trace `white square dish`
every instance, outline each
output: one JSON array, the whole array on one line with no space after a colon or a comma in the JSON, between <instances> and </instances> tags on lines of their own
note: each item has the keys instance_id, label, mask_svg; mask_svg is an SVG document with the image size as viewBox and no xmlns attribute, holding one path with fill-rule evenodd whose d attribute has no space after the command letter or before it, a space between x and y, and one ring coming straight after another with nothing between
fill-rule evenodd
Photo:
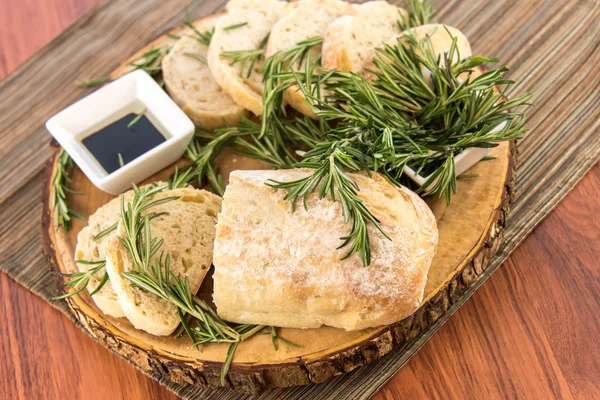
<instances>
[{"instance_id":1,"label":"white square dish","mask_svg":"<svg viewBox=\"0 0 600 400\"><path fill-rule=\"evenodd\" d=\"M150 75L141 70L135 70L101 88L59 112L46 122L47 129L95 186L111 194L118 194L130 188L133 183L137 183L175 162L182 156L194 133L194 124ZM144 114L155 128L164 136L164 141L111 173L107 172L82 142L86 138L131 113Z\"/></svg>"}]
</instances>

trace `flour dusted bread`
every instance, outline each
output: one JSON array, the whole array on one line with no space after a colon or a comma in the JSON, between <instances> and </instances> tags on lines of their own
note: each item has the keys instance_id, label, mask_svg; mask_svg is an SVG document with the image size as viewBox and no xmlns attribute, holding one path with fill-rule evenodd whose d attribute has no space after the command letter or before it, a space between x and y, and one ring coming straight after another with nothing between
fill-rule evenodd
<instances>
[{"instance_id":1,"label":"flour dusted bread","mask_svg":"<svg viewBox=\"0 0 600 400\"><path fill-rule=\"evenodd\" d=\"M322 64L325 68L348 72L358 72L364 67L365 63L373 58L376 48L395 35L399 34L398 21L407 12L403 9L395 6L385 1L371 1L355 7L357 8L355 14L341 17L329 25L324 38L322 54Z\"/></svg>"},{"instance_id":2,"label":"flour dusted bread","mask_svg":"<svg viewBox=\"0 0 600 400\"><path fill-rule=\"evenodd\" d=\"M162 70L166 89L171 97L193 121L195 125L210 129L214 129L226 126L235 126L245 114L245 109L233 101L231 97L221 89L213 77L206 63L208 48L194 37L194 33L190 32L179 39L173 46L171 50L162 60ZM203 19L193 24L199 32L212 32L216 24L224 14L218 14Z\"/></svg>"},{"instance_id":3,"label":"flour dusted bread","mask_svg":"<svg viewBox=\"0 0 600 400\"><path fill-rule=\"evenodd\" d=\"M193 293L197 292L212 262L212 254L215 231L216 218L221 206L221 198L207 191L190 188L172 189L155 194L155 199L173 196L180 196L177 200L152 207L149 211L158 213L163 212L169 213L151 220L152 237L165 239L160 251L170 254L171 260L170 266L175 275L180 274L188 278ZM119 237L124 237L124 230L120 223L116 233L108 241L106 252L107 270L112 284L124 313L135 327L155 335L170 335L176 328L180 322L174 305L154 295L132 287L129 281L120 274L135 268L129 254L119 241ZM160 256L160 252L151 259L152 263Z\"/></svg>"},{"instance_id":4,"label":"flour dusted bread","mask_svg":"<svg viewBox=\"0 0 600 400\"><path fill-rule=\"evenodd\" d=\"M106 256L106 248L110 235L105 235L95 240L95 236L112 226L119 221L121 214L121 208L120 197L117 197L101 207L93 214L88 218L88 225L81 230L77 237L77 244L75 252L75 260L84 260L92 262L105 260ZM117 295L109 281L95 294L91 297L103 313L115 317L124 317L125 315L117 299ZM104 269L91 276L88 286L89 293L94 291L99 285L104 274ZM97 266L77 263L79 270L83 272ZM126 201L130 201L133 196L133 191L128 191L122 195Z\"/></svg>"},{"instance_id":5,"label":"flour dusted bread","mask_svg":"<svg viewBox=\"0 0 600 400\"><path fill-rule=\"evenodd\" d=\"M374 173L373 178L360 174L350 174L360 188L359 194L367 207L381 222L382 227L392 240L385 239L371 224L368 228L371 240L372 262L369 267L364 266L356 253L341 261L346 249L336 249L341 245L340 237L347 235L351 227L343 221L341 204L327 199L319 200L317 192L309 196L306 211L301 203L292 214L290 201L283 199L287 192L265 186L266 180L287 181L296 180L310 174L312 170L297 169L273 171L234 171L230 176L218 222L213 261L215 269L213 299L219 315L227 321L298 328L314 328L325 325L351 330L356 330L394 323L415 311L422 300L428 270L437 246L438 234L434 216L423 200L407 189L394 187L381 175Z\"/></svg>"},{"instance_id":6,"label":"flour dusted bread","mask_svg":"<svg viewBox=\"0 0 600 400\"><path fill-rule=\"evenodd\" d=\"M264 87L260 70L262 59L257 61L250 70L251 62L247 62L242 71L243 62L232 64L232 58L223 57L223 52L256 50L260 50L261 44L265 44L273 26L285 13L287 3L276 0L231 0L226 7L227 14L217 21L208 52L208 65L213 76L220 87L231 96L236 103L257 115L262 114L262 93Z\"/></svg>"},{"instance_id":7,"label":"flour dusted bread","mask_svg":"<svg viewBox=\"0 0 600 400\"><path fill-rule=\"evenodd\" d=\"M289 4L288 13L275 24L271 32L265 56L268 57L278 52L288 50L296 46L298 42L315 37L323 37L328 26L335 20L341 16L354 13L355 7L347 2L340 0L300 0ZM311 108L305 101L305 95L295 86L287 89L284 95L284 99L290 106L304 114L312 117L314 113ZM309 56L314 60L321 52L321 45L316 45ZM289 67L294 70L304 69L305 60L303 65L293 65Z\"/></svg>"}]
</instances>

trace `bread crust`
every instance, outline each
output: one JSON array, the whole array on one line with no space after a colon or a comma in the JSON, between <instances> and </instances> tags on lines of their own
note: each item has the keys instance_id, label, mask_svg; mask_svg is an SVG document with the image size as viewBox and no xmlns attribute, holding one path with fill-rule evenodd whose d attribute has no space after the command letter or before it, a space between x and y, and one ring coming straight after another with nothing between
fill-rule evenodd
<instances>
[{"instance_id":1,"label":"bread crust","mask_svg":"<svg viewBox=\"0 0 600 400\"><path fill-rule=\"evenodd\" d=\"M191 58L190 53L202 57L206 57L209 48L202 44L193 37L193 31L179 39L168 54L162 60L163 77L165 82L165 87L170 96L192 120L195 125L209 129L215 129L227 126L235 126L246 113L245 109L234 102L228 94L224 93L213 77L207 65L198 60ZM201 32L212 31L219 19L223 17L224 13L220 13L194 22L194 26Z\"/></svg>"},{"instance_id":2,"label":"bread crust","mask_svg":"<svg viewBox=\"0 0 600 400\"><path fill-rule=\"evenodd\" d=\"M360 72L366 62L374 56L376 48L381 46L384 42L394 35L400 33L397 22L401 15L406 15L406 10L384 1L370 1L355 7L355 14L341 17L330 24L324 37L322 57L322 64L324 68L337 70L345 72Z\"/></svg>"},{"instance_id":3,"label":"bread crust","mask_svg":"<svg viewBox=\"0 0 600 400\"><path fill-rule=\"evenodd\" d=\"M273 27L269 40L266 53L266 58L280 51L288 50L301 41L316 36L324 36L328 26L335 20L344 15L355 13L355 6L340 0L300 0L289 4L288 9L288 15L280 19ZM287 89L284 93L284 99L287 104L296 110L311 118L316 117L312 107L307 103L303 92L299 90L296 85ZM310 56L312 60L321 54L321 45L317 45L312 50ZM305 65L294 65L290 68L303 70Z\"/></svg>"},{"instance_id":4,"label":"bread crust","mask_svg":"<svg viewBox=\"0 0 600 400\"><path fill-rule=\"evenodd\" d=\"M250 77L241 76L240 69L240 64L230 65L232 61L221 56L224 51L255 50L270 31L272 27L285 12L286 3L275 0L236 0L230 2L226 7L227 13L216 25L208 52L207 60L210 70L216 81L225 92L229 94L236 103L257 115L261 115L263 110L262 99L262 77L259 71L263 61L256 62ZM247 25L234 29L228 30L227 27L243 23Z\"/></svg>"},{"instance_id":5,"label":"bread crust","mask_svg":"<svg viewBox=\"0 0 600 400\"><path fill-rule=\"evenodd\" d=\"M218 220L214 252L214 302L221 317L233 322L271 325L295 328L316 328L324 324L352 331L394 323L414 312L422 300L428 270L437 246L438 234L434 216L424 201L408 189L395 187L384 177L375 173L372 178L361 174L350 174L360 188L359 195L376 217L380 219L382 227L392 240L385 239L371 223L368 228L371 240L372 264L365 268L356 253L341 261L346 249L339 249L341 237L347 235L350 226L344 223L340 203L318 198L317 192L309 196L306 211L300 203L295 212L291 212L291 203L283 198L287 192L265 186L266 180L289 181L307 176L312 170L297 169L278 171L233 171Z\"/></svg>"},{"instance_id":6,"label":"bread crust","mask_svg":"<svg viewBox=\"0 0 600 400\"><path fill-rule=\"evenodd\" d=\"M152 236L164 239L161 251L152 257L151 264L156 263L163 251L170 256L170 269L176 275L180 274L188 278L192 294L197 292L212 262L212 252L215 233L216 216L220 209L221 198L207 191L188 188L166 190L155 195L155 199L178 195L176 200L153 207L150 211L158 213L163 212L168 213L151 220ZM121 273L135 269L131 257L120 241L126 234L120 222L117 230L109 239L106 250L106 270L124 313L136 329L140 329L157 336L170 335L180 323L175 305L152 294L131 286L130 282Z\"/></svg>"}]
</instances>

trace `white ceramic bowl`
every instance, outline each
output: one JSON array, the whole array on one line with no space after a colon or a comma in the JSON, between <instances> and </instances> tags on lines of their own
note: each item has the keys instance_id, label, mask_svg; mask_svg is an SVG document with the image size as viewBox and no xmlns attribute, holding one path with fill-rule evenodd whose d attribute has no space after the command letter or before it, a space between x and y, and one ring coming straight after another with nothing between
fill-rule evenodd
<instances>
[{"instance_id":1,"label":"white ceramic bowl","mask_svg":"<svg viewBox=\"0 0 600 400\"><path fill-rule=\"evenodd\" d=\"M194 133L194 126L192 122L150 75L141 70L135 70L96 91L61 111L46 122L47 129L95 186L111 194L118 194L130 188L133 183L138 183L176 161L182 156ZM153 124L161 127L160 131L165 137L165 141L109 174L104 169L87 148L82 144L82 140L106 126L132 113L138 114L144 112Z\"/></svg>"}]
</instances>

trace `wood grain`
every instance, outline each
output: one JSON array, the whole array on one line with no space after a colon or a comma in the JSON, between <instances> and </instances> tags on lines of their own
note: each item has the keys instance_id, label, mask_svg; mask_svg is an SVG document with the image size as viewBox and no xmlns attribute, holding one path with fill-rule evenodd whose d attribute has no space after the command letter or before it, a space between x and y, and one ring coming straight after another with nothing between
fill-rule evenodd
<instances>
[{"instance_id":1,"label":"wood grain","mask_svg":"<svg viewBox=\"0 0 600 400\"><path fill-rule=\"evenodd\" d=\"M500 270L430 341L384 389L376 398L448 398L450 394L466 398L553 398L549 393L581 399L600 398L600 366L596 351L600 346L598 319L596 315L600 312L597 255L600 251L598 236L600 181L600 169L597 165L548 219L541 224ZM12 315L0 329L0 383L0 393L7 398L171 398L165 390L91 341L67 319L0 273L0 295L2 299L2 315ZM90 7L95 0L32 0L16 2L0 0L0 68L3 76L22 62L42 43L48 40L76 16L78 7ZM594 15L582 13L581 2L555 2L556 8L548 11L534 23L548 25L528 42L534 47L555 46L550 33L573 18L582 20ZM584 76L597 76L598 62L589 62L587 71L575 71L569 76L553 76L551 62L546 64L544 85L560 85L560 92L573 96L576 87L589 93L588 113L597 113L597 84L580 84ZM544 60L523 58L526 47L515 46L512 37L517 38L528 29L509 32L508 17L494 28L503 39L501 49L503 60L512 57L529 68ZM584 108L585 104L559 103L562 98L555 97L532 118L535 128L554 132L562 118L547 118L553 111L567 119L575 106ZM597 32L588 32L586 36L568 35L564 38L571 49L584 47ZM562 197L560 186L570 183L551 178L544 189ZM471 25L470 32L488 29L471 18L479 9L460 17ZM554 164L548 172L557 175L567 154L560 154L547 161ZM522 169L525 174L531 173L538 159L530 158ZM591 156L584 142L579 158L581 164ZM452 6L439 7L442 20L453 12ZM40 182L39 165L31 174L32 182ZM526 154L535 150L535 145L520 146ZM40 245L35 232L31 232L31 245ZM598 133L598 125L577 127ZM530 204L524 202L516 214L526 212ZM6 227L2 226L3 246L7 245ZM537 1L530 12L536 12L544 3ZM68 347L74 352L88 356L72 358ZM592 47L587 55L598 56L597 48ZM538 188L528 187L523 189L524 196ZM522 85L530 85L533 77L528 75ZM60 337L67 337L69 346L65 347ZM478 48L486 47L486 43L477 43ZM39 206L28 212L39 213ZM544 215L543 204L538 215ZM503 2L493 2L502 8ZM572 42L581 39L580 46ZM448 344L456 347L448 351ZM521 352L531 357L520 357Z\"/></svg>"}]
</instances>

